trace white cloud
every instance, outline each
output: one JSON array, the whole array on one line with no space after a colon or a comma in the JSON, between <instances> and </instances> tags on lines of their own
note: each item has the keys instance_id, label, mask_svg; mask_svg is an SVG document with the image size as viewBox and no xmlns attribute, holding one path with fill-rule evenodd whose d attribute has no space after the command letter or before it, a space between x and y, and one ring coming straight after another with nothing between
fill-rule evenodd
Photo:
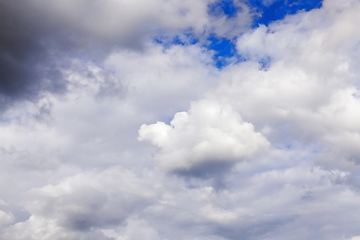
<instances>
[{"instance_id":1,"label":"white cloud","mask_svg":"<svg viewBox=\"0 0 360 240\"><path fill-rule=\"evenodd\" d=\"M238 161L248 159L261 148L266 148L269 144L265 138L259 133L256 133L252 124L242 121L241 116L237 113L229 106L225 106L213 101L203 100L199 102L193 102L189 111L176 113L169 126L162 122L150 125L142 125L139 131L139 141L147 140L160 149L158 153L154 156L157 166L161 169L167 171L189 171L200 166L206 170L207 165L213 164L218 165L235 163Z\"/></svg>"},{"instance_id":2,"label":"white cloud","mask_svg":"<svg viewBox=\"0 0 360 240\"><path fill-rule=\"evenodd\" d=\"M98 173L79 174L73 177L65 179L57 185L47 185L40 189L32 189L30 194L38 196L37 201L29 205L28 209L34 214L51 219L57 219L57 224L67 229L84 231L94 227L98 227L115 224L116 226L126 219L126 216L134 211L139 211L139 208L146 206L149 202L154 201L156 194L153 189L140 179L139 179L131 172L117 167Z\"/></svg>"},{"instance_id":3,"label":"white cloud","mask_svg":"<svg viewBox=\"0 0 360 240\"><path fill-rule=\"evenodd\" d=\"M112 237L116 239L117 240L135 240L139 239L154 240L159 240L161 239L157 230L153 229L150 227L148 225L144 220L136 219L137 218L132 218L127 220L127 222L126 227L120 228L117 232L113 229L102 229L103 232L105 236Z\"/></svg>"},{"instance_id":4,"label":"white cloud","mask_svg":"<svg viewBox=\"0 0 360 240\"><path fill-rule=\"evenodd\" d=\"M101 240L110 240L107 238L99 231L92 231L89 233L69 231L65 230L56 224L56 220L51 220L35 216L31 216L27 221L21 222L15 224L1 231L0 236L1 238L6 239L23 240L21 239L32 240L60 240L65 239L74 240L83 238L88 239L95 238Z\"/></svg>"},{"instance_id":5,"label":"white cloud","mask_svg":"<svg viewBox=\"0 0 360 240\"><path fill-rule=\"evenodd\" d=\"M135 47L139 47L147 37L158 34L159 31L167 35L173 36L184 30L186 31L191 30L195 35L200 37L205 31L206 35L214 32L219 35L232 37L244 31L250 25L252 17L248 6L241 1L236 3L243 10L238 12L237 17L228 20L225 15L217 16L208 15L209 4L215 4L219 1L213 0L151 0L153 1L139 0L126 1L122 0L100 1L99 0L91 1L78 0L72 1L59 1L55 0L47 1L39 0L41 1L30 2L36 9L46 13L57 19L60 23L68 25L80 31L105 40L119 43L126 46Z\"/></svg>"},{"instance_id":6,"label":"white cloud","mask_svg":"<svg viewBox=\"0 0 360 240\"><path fill-rule=\"evenodd\" d=\"M360 237L353 237L349 240L359 240L360 238Z\"/></svg>"},{"instance_id":7,"label":"white cloud","mask_svg":"<svg viewBox=\"0 0 360 240\"><path fill-rule=\"evenodd\" d=\"M358 162L357 137L360 131L359 125L358 70L358 43L360 39L357 22L358 16L357 11L360 6L359 1L348 1L340 4L333 1L324 1L323 8L288 16L285 20L272 23L268 27L262 26L239 37L237 44L237 48L240 54L247 57L248 61L228 67L222 74L223 81L218 89L208 94L210 98L219 99L232 105L241 115L245 121L252 122L257 129L261 129L267 138L272 144L280 146L288 146L318 144L318 150L327 153L328 163L322 158L321 162L322 166L340 168L349 171L356 171L357 167L349 162ZM257 61L264 62L265 66L261 66ZM336 153L336 157L329 157Z\"/></svg>"},{"instance_id":8,"label":"white cloud","mask_svg":"<svg viewBox=\"0 0 360 240\"><path fill-rule=\"evenodd\" d=\"M206 49L196 45L184 46L173 46L167 49L160 45L156 44L149 44L147 51L143 52L123 51L117 52L113 54L107 59L106 64L109 68L116 71L116 76L127 91L126 98L143 111L150 111L158 114L167 112L166 119L179 110L188 108L189 101L197 99L206 91L217 86L218 82L218 70L213 67L212 54L206 51Z\"/></svg>"},{"instance_id":9,"label":"white cloud","mask_svg":"<svg viewBox=\"0 0 360 240\"><path fill-rule=\"evenodd\" d=\"M3 211L0 211L0 225L8 224L13 222L14 221L14 217L11 213L7 213Z\"/></svg>"}]
</instances>

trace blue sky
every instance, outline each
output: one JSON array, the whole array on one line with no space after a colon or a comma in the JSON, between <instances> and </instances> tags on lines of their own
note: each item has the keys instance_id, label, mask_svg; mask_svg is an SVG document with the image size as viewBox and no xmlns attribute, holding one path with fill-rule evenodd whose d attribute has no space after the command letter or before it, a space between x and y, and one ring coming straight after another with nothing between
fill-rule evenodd
<instances>
[{"instance_id":1,"label":"blue sky","mask_svg":"<svg viewBox=\"0 0 360 240\"><path fill-rule=\"evenodd\" d=\"M268 2L260 0L250 0L248 3L253 13L257 13L252 21L252 28L256 28L260 25L264 25L268 26L271 22L284 19L286 16L295 14L300 11L309 11L315 8L320 8L322 4L322 0L299 0L287 1L277 0ZM215 64L219 69L229 64L230 61L226 61L227 58L235 57L239 62L246 59L237 53L234 42L236 41L236 36L230 39L218 36L215 34L211 34L211 36L207 38L207 42L203 46L216 52L214 55ZM228 18L235 18L238 12L242 11L241 7L236 7L232 0L226 1L219 1L208 6L208 13L215 16L224 15ZM199 41L190 33L186 34L191 40L187 39L187 43L183 41L177 36L170 41L166 41L158 39L156 41L164 44L167 48L173 44L195 44ZM264 65L266 61L262 61Z\"/></svg>"},{"instance_id":2,"label":"blue sky","mask_svg":"<svg viewBox=\"0 0 360 240\"><path fill-rule=\"evenodd\" d=\"M260 14L254 18L252 26L253 28L257 28L260 25L264 25L268 26L271 22L283 19L288 15L295 14L300 11L309 11L315 8L320 8L322 1L320 0L301 0L287 1L277 0L271 2L273 3L266 4L261 0L250 0L249 3L254 12ZM240 61L244 59L236 53L236 51L233 39L229 39L221 38L215 36L207 39L212 43L204 46L217 52L214 56L214 60L216 61L216 66L220 68L227 64L225 61L219 59L236 56ZM210 13L220 11L224 14L229 18L236 17L238 11L241 11L241 9L235 7L233 1L222 1L215 4L210 7Z\"/></svg>"}]
</instances>

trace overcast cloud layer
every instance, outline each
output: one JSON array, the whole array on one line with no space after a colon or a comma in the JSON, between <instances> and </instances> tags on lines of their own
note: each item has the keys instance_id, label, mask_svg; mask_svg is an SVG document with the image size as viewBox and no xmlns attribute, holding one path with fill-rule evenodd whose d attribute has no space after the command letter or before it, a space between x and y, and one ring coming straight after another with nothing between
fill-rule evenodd
<instances>
[{"instance_id":1,"label":"overcast cloud layer","mask_svg":"<svg viewBox=\"0 0 360 240\"><path fill-rule=\"evenodd\" d=\"M266 25L253 24L263 13L248 1L186 0L24 0L20 1L0 0L0 240L183 240L289 240L360 240L360 234L360 62L360 0L323 0L321 7L306 11L302 10ZM221 47L211 48L213 38L230 41L233 47L231 54L221 56ZM267 7L279 2L266 0L261 3Z\"/></svg>"}]
</instances>

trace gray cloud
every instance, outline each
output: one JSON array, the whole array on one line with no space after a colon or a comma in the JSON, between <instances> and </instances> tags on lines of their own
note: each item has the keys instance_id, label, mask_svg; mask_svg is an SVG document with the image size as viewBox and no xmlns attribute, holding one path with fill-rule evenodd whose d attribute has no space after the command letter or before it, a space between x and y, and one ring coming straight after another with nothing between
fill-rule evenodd
<instances>
[{"instance_id":1,"label":"gray cloud","mask_svg":"<svg viewBox=\"0 0 360 240\"><path fill-rule=\"evenodd\" d=\"M45 17L37 12L32 12L33 8L26 3L22 4L15 4L11 1L1 1L0 52L1 79L0 83L1 99L3 107L13 100L18 99L30 99L35 97L40 92L44 90L61 91L61 72L56 69L55 62L44 43L48 31L52 27L48 22ZM45 78L50 76L58 81L47 82Z\"/></svg>"},{"instance_id":2,"label":"gray cloud","mask_svg":"<svg viewBox=\"0 0 360 240\"><path fill-rule=\"evenodd\" d=\"M199 0L194 2L174 0L170 2L161 0L148 1L138 0L132 4L124 2L109 1L105 3L101 1L85 1L81 0L71 1L32 1L24 0L19 3L7 0L3 0L1 4L0 57L1 74L0 89L0 100L4 109L12 102L19 100L36 100L39 95L44 92L61 93L66 91L67 82L64 78L63 70L71 67L71 59L81 58L85 61L93 61L99 66L103 66L103 61L113 49L129 49L141 51L149 38L163 33L174 36L190 28L195 35L207 34L221 30L227 24L231 30L233 23L227 22L224 17L220 19L207 15L207 5L214 1ZM231 20L238 22L237 31L241 31L247 27L252 15L247 10L240 13L238 18ZM227 33L217 33L225 36Z\"/></svg>"},{"instance_id":3,"label":"gray cloud","mask_svg":"<svg viewBox=\"0 0 360 240\"><path fill-rule=\"evenodd\" d=\"M86 57L101 60L101 56L106 55L106 46L89 35L79 33L76 29L62 21L55 18L49 13L37 8L29 1L23 1L20 3L5 0L1 1L0 46L0 71L1 76L0 85L0 102L4 111L10 103L20 100L37 100L41 94L46 92L57 93L62 93L66 91L67 81L64 79L63 70L70 67L69 59L72 57L78 58L82 53L86 53ZM91 50L96 47L98 50Z\"/></svg>"},{"instance_id":4,"label":"gray cloud","mask_svg":"<svg viewBox=\"0 0 360 240\"><path fill-rule=\"evenodd\" d=\"M86 232L93 228L112 227L119 225L130 215L134 212L138 212L154 201L156 193L153 189L149 188L148 184L137 178L132 172L118 168L114 168L98 173L93 173L78 175L68 179L55 186L49 185L37 190L32 190L31 194L36 195L42 200L28 206L31 212L46 219L56 219L58 225L72 231L81 231Z\"/></svg>"}]
</instances>

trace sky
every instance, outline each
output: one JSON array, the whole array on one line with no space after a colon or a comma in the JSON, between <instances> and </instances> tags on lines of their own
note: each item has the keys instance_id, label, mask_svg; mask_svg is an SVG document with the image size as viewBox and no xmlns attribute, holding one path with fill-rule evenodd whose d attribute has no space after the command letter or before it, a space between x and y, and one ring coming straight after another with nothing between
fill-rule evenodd
<instances>
[{"instance_id":1,"label":"sky","mask_svg":"<svg viewBox=\"0 0 360 240\"><path fill-rule=\"evenodd\" d=\"M208 240L360 240L360 21L360 0L73 0L0 0L0 240Z\"/></svg>"}]
</instances>

